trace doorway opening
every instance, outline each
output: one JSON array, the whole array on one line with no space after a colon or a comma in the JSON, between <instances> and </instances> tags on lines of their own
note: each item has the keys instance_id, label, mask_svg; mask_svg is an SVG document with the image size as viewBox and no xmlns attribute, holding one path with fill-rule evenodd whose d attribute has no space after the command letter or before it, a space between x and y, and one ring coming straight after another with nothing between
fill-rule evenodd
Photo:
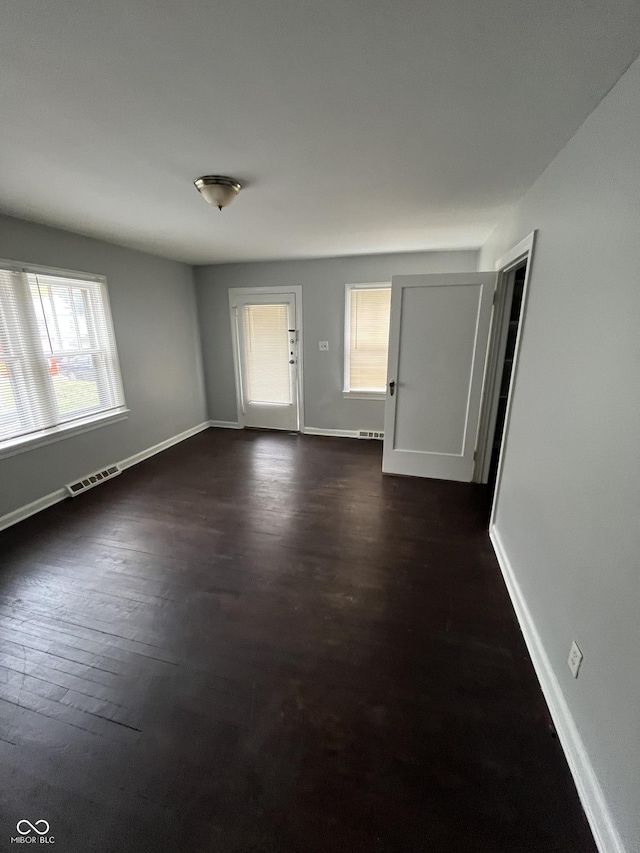
<instances>
[{"instance_id":1,"label":"doorway opening","mask_svg":"<svg viewBox=\"0 0 640 853\"><path fill-rule=\"evenodd\" d=\"M516 377L519 352L535 238L534 231L496 263L497 279L490 336L486 362L482 407L478 435L474 481L488 485L491 510L490 526L492 525L498 498L505 445L507 441L511 404Z\"/></svg>"},{"instance_id":2,"label":"doorway opening","mask_svg":"<svg viewBox=\"0 0 640 853\"><path fill-rule=\"evenodd\" d=\"M513 271L507 282L507 290L503 324L503 333L505 340L504 355L502 361L502 366L498 373L496 418L493 438L489 451L489 463L487 484L492 495L495 488L504 431L509 393L513 371L513 367L517 337L520 321L527 264L525 263Z\"/></svg>"}]
</instances>

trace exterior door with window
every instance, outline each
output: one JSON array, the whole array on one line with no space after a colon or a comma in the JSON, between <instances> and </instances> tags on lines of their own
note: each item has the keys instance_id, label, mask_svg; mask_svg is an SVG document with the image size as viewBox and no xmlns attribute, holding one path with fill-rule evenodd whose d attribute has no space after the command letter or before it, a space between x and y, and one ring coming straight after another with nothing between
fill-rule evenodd
<instances>
[{"instance_id":1,"label":"exterior door with window","mask_svg":"<svg viewBox=\"0 0 640 853\"><path fill-rule=\"evenodd\" d=\"M492 273L397 276L392 279L388 382L385 410L385 434L383 456L383 472L470 482L472 478L483 378L496 276Z\"/></svg>"},{"instance_id":2,"label":"exterior door with window","mask_svg":"<svg viewBox=\"0 0 640 853\"><path fill-rule=\"evenodd\" d=\"M248 427L296 431L300 428L299 405L299 378L298 361L299 331L297 327L296 292L257 292L253 293L230 292L232 325L236 354L236 373L241 425Z\"/></svg>"}]
</instances>

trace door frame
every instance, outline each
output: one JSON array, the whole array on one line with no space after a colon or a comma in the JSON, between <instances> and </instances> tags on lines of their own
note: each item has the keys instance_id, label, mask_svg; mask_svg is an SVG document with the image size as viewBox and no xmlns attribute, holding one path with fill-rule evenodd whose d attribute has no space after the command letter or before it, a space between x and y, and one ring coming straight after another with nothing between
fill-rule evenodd
<instances>
[{"instance_id":1,"label":"door frame","mask_svg":"<svg viewBox=\"0 0 640 853\"><path fill-rule=\"evenodd\" d=\"M234 375L237 411L237 421L241 429L245 427L245 419L242 404L242 376L240 364L240 358L239 341L235 308L235 302L238 296L291 294L295 294L297 343L296 387L298 411L298 429L300 433L304 432L304 396L303 363L302 292L302 285L286 286L282 285L238 288L229 288L228 293L234 369Z\"/></svg>"},{"instance_id":2,"label":"door frame","mask_svg":"<svg viewBox=\"0 0 640 853\"><path fill-rule=\"evenodd\" d=\"M523 287L523 292L506 407L504 423L491 511L490 528L493 524L501 482L504 452L508 438L513 395L517 377L522 336L528 301L528 290L537 231L535 230L504 254L494 265L498 275L483 388L483 399L479 424L474 477L474 482L487 483L491 458L491 450L495 432L499 392L502 375L500 355L504 356L504 347L506 340L505 324L510 306L510 288L516 269L527 263Z\"/></svg>"}]
</instances>

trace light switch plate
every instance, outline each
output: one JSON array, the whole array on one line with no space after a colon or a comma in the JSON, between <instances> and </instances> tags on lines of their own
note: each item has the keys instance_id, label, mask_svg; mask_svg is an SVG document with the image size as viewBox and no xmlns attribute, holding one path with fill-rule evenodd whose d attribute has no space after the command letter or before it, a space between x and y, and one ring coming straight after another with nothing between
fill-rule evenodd
<instances>
[{"instance_id":1,"label":"light switch plate","mask_svg":"<svg viewBox=\"0 0 640 853\"><path fill-rule=\"evenodd\" d=\"M320 341L319 344L319 350L322 351L328 351L329 349L329 345L328 341Z\"/></svg>"}]
</instances>

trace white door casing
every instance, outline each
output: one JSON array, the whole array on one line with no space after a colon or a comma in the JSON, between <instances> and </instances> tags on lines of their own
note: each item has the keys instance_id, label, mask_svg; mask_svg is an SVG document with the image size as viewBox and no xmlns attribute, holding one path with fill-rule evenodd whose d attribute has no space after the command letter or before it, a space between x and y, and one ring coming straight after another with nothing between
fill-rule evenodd
<instances>
[{"instance_id":1,"label":"white door casing","mask_svg":"<svg viewBox=\"0 0 640 853\"><path fill-rule=\"evenodd\" d=\"M486 354L496 276L492 273L466 273L395 276L392 280L391 313L387 394L385 404L385 434L383 454L383 472L387 473L471 482L473 476L474 458Z\"/></svg>"},{"instance_id":2,"label":"white door casing","mask_svg":"<svg viewBox=\"0 0 640 853\"><path fill-rule=\"evenodd\" d=\"M529 283L533 261L534 251L538 230L534 230L526 237L512 248L496 262L495 266L498 276L498 282L503 276L508 276L513 269L525 261L527 265L525 275L519 320L506 408L500 452L493 496L489 526L490 532L494 527L502 476L502 470L506 445L508 440L512 403L519 367L519 356L528 302Z\"/></svg>"},{"instance_id":3,"label":"white door casing","mask_svg":"<svg viewBox=\"0 0 640 853\"><path fill-rule=\"evenodd\" d=\"M526 268L514 355L509 386L509 398L511 387L514 383L517 370L517 355L519 351L519 343L525 315L529 280L537 231L533 231L496 262L497 283L489 342L478 434L478 442L474 476L474 482L487 483L489 474L503 367L515 273L518 268L526 264ZM501 446L506 442L509 403L505 415Z\"/></svg>"},{"instance_id":4,"label":"white door casing","mask_svg":"<svg viewBox=\"0 0 640 853\"><path fill-rule=\"evenodd\" d=\"M229 293L238 415L239 426L296 431L303 429L302 396L301 287L229 289Z\"/></svg>"}]
</instances>

